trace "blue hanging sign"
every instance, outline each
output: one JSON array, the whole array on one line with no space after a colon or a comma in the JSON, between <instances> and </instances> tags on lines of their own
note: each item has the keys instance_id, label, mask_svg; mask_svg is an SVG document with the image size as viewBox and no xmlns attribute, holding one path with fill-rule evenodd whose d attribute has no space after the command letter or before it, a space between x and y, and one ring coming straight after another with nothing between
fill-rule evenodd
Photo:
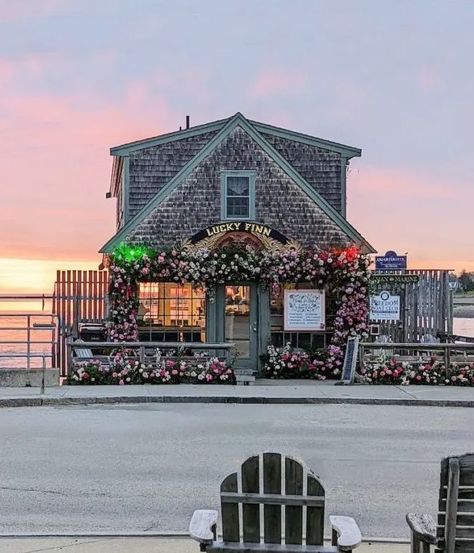
<instances>
[{"instance_id":1,"label":"blue hanging sign","mask_svg":"<svg viewBox=\"0 0 474 553\"><path fill-rule=\"evenodd\" d=\"M376 266L375 267L376 271L403 270L407 268L407 255L400 256L394 251L387 251L384 256L375 256L375 262Z\"/></svg>"}]
</instances>

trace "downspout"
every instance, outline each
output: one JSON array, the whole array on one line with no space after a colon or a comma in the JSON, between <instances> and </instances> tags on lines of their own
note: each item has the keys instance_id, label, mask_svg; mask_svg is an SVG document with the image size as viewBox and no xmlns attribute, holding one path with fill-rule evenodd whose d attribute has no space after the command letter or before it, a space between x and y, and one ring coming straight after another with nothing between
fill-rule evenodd
<instances>
[{"instance_id":1,"label":"downspout","mask_svg":"<svg viewBox=\"0 0 474 553\"><path fill-rule=\"evenodd\" d=\"M345 157L341 156L341 165L340 169L341 173L341 215L347 220L347 189L346 185L347 179L347 169L349 165L349 159Z\"/></svg>"}]
</instances>

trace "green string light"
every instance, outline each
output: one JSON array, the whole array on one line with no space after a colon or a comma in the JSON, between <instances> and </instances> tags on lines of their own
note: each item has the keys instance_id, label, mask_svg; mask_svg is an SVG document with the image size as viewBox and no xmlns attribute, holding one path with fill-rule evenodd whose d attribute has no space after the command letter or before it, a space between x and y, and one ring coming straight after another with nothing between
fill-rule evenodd
<instances>
[{"instance_id":1,"label":"green string light","mask_svg":"<svg viewBox=\"0 0 474 553\"><path fill-rule=\"evenodd\" d=\"M145 256L152 258L154 254L153 250L147 246L141 245L127 244L123 243L114 249L112 256L115 261L119 263L121 262L132 263L140 260Z\"/></svg>"}]
</instances>

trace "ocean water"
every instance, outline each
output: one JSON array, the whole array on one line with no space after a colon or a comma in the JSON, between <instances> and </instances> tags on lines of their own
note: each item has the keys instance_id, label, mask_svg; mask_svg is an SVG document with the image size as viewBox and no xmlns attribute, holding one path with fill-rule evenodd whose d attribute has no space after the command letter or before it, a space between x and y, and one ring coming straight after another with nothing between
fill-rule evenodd
<instances>
[{"instance_id":1,"label":"ocean water","mask_svg":"<svg viewBox=\"0 0 474 553\"><path fill-rule=\"evenodd\" d=\"M474 337L474 318L459 318L455 317L453 320L453 328L454 334L461 336L465 336Z\"/></svg>"},{"instance_id":2,"label":"ocean water","mask_svg":"<svg viewBox=\"0 0 474 553\"><path fill-rule=\"evenodd\" d=\"M27 313L15 314L10 314L4 311L0 313L0 369L5 368L23 368L27 367L27 361L26 357L15 357L27 353L28 343L18 343L28 341L28 332L26 329L28 325ZM30 352L36 354L52 354L52 348L51 342L55 339L55 334L53 330L49 329L41 329L35 328L30 331ZM54 322L53 318L44 316L39 312L30 315L29 323L31 329L36 324L42 324ZM33 357L30 360L30 368L41 368L43 365L43 357ZM46 367L51 367L51 358L46 358ZM39 342L50 342L48 343L37 343Z\"/></svg>"}]
</instances>

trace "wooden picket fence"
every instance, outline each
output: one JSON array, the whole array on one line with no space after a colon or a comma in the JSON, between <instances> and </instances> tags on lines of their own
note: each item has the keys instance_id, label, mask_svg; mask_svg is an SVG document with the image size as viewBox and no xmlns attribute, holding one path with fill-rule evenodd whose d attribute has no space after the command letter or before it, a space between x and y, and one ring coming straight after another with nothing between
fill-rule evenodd
<instances>
[{"instance_id":1,"label":"wooden picket fence","mask_svg":"<svg viewBox=\"0 0 474 553\"><path fill-rule=\"evenodd\" d=\"M380 334L390 336L393 342L406 343L419 342L425 335L439 336L453 333L452 320L453 315L452 298L452 293L449 288L449 270L412 270L404 271L404 275L418 275L418 281L401 285L391 284L378 284L379 290L384 289L395 295L400 295L400 310L401 320L396 322L392 321L379 321Z\"/></svg>"},{"instance_id":2,"label":"wooden picket fence","mask_svg":"<svg viewBox=\"0 0 474 553\"><path fill-rule=\"evenodd\" d=\"M61 377L67 376L68 364L66 341L68 336L77 336L78 326L81 321L103 321L106 316L106 301L108 289L108 270L91 270L87 271L75 270L58 270L53 295L53 313L58 318L59 332L58 341L56 352L55 366L60 368Z\"/></svg>"}]
</instances>

